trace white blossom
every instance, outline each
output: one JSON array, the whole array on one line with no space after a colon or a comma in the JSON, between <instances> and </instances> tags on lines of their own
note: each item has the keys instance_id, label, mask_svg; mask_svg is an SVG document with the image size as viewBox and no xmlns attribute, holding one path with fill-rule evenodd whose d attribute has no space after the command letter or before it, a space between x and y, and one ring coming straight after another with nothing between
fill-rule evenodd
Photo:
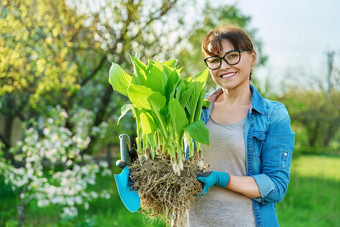
<instances>
[{"instance_id":1,"label":"white blossom","mask_svg":"<svg viewBox=\"0 0 340 227\"><path fill-rule=\"evenodd\" d=\"M63 109L60 113L62 117L67 118L68 118L68 115L66 111L64 110Z\"/></svg>"},{"instance_id":2,"label":"white blossom","mask_svg":"<svg viewBox=\"0 0 340 227\"><path fill-rule=\"evenodd\" d=\"M50 128L45 128L43 129L43 133L46 137L47 136L50 134Z\"/></svg>"},{"instance_id":3,"label":"white blossom","mask_svg":"<svg viewBox=\"0 0 340 227\"><path fill-rule=\"evenodd\" d=\"M105 161L100 161L99 164L99 166L103 168L107 168L108 167L108 163Z\"/></svg>"},{"instance_id":4,"label":"white blossom","mask_svg":"<svg viewBox=\"0 0 340 227\"><path fill-rule=\"evenodd\" d=\"M66 197L66 201L67 205L72 206L74 206L75 202L73 198L74 197Z\"/></svg>"},{"instance_id":5,"label":"white blossom","mask_svg":"<svg viewBox=\"0 0 340 227\"><path fill-rule=\"evenodd\" d=\"M111 196L107 191L108 190L103 190L100 195L101 198L109 199Z\"/></svg>"},{"instance_id":6,"label":"white blossom","mask_svg":"<svg viewBox=\"0 0 340 227\"><path fill-rule=\"evenodd\" d=\"M45 207L49 205L49 201L47 200L38 200L37 206L38 205L40 207Z\"/></svg>"},{"instance_id":7,"label":"white blossom","mask_svg":"<svg viewBox=\"0 0 340 227\"><path fill-rule=\"evenodd\" d=\"M76 208L74 207L64 207L63 209L62 218L64 218L68 216L74 217L72 216L77 216L78 212Z\"/></svg>"},{"instance_id":8,"label":"white blossom","mask_svg":"<svg viewBox=\"0 0 340 227\"><path fill-rule=\"evenodd\" d=\"M97 193L92 191L93 192L90 192L91 197L95 199L98 198L98 194Z\"/></svg>"},{"instance_id":9,"label":"white blossom","mask_svg":"<svg viewBox=\"0 0 340 227\"><path fill-rule=\"evenodd\" d=\"M104 176L111 176L112 175L112 171L110 169L106 168L103 170L102 169L101 175Z\"/></svg>"},{"instance_id":10,"label":"white blossom","mask_svg":"<svg viewBox=\"0 0 340 227\"><path fill-rule=\"evenodd\" d=\"M77 196L73 199L75 199L75 203L80 204L82 204L83 200L82 197L78 196Z\"/></svg>"},{"instance_id":11,"label":"white blossom","mask_svg":"<svg viewBox=\"0 0 340 227\"><path fill-rule=\"evenodd\" d=\"M0 158L0 173L4 178L4 182L11 185L12 190L19 190L20 199L31 198L36 198L38 207L44 207L54 203L62 207L62 217L71 216L76 216L78 211L75 205L89 209L89 202L99 197L104 198L110 198L110 194L105 190L101 192L88 191L88 184L96 184L96 175L100 170L103 175L112 175L111 171L108 167L107 162L100 162L99 165L95 164L91 155L82 155L81 152L88 147L90 140L89 133L93 123L94 116L92 111L82 109L74 114L71 120L75 126L75 130L71 131L65 126L66 120L69 116L66 111L59 106L52 110L51 117L43 120L43 137L39 136L38 129L33 127L26 129L23 142L18 142L15 148L13 148L13 153L16 160L24 162L24 166L20 168L8 164ZM60 170L53 172L46 174L43 170L43 161L47 161L50 165L54 165L58 161L64 162L64 170ZM93 130L101 133L108 127L105 122ZM22 191L23 185L28 190Z\"/></svg>"}]
</instances>

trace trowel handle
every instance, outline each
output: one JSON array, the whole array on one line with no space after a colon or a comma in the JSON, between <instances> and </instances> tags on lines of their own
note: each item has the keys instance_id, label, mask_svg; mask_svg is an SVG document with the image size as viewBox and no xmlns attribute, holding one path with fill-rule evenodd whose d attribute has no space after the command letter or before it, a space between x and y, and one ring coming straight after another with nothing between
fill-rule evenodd
<instances>
[{"instance_id":1,"label":"trowel handle","mask_svg":"<svg viewBox=\"0 0 340 227\"><path fill-rule=\"evenodd\" d=\"M126 134L122 134L119 136L120 142L120 151L121 159L116 162L116 166L120 167L121 168L125 167L126 165L131 163L131 157L129 153L130 147L131 147L130 143L130 139L128 135Z\"/></svg>"}]
</instances>

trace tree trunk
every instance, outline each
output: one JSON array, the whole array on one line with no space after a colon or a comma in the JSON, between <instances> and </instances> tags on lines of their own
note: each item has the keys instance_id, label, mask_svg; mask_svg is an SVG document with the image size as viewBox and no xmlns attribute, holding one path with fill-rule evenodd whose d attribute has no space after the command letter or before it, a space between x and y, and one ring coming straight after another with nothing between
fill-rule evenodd
<instances>
[{"instance_id":1,"label":"tree trunk","mask_svg":"<svg viewBox=\"0 0 340 227\"><path fill-rule=\"evenodd\" d=\"M99 109L94 120L94 122L93 126L97 126L101 123L103 122L107 113L106 112L107 107L112 98L112 96L113 90L111 86L108 86L105 91L104 94L101 99L101 104ZM94 147L97 137L93 136L90 136L91 141L88 147L84 152L86 154L90 154L90 153Z\"/></svg>"},{"instance_id":2,"label":"tree trunk","mask_svg":"<svg viewBox=\"0 0 340 227\"><path fill-rule=\"evenodd\" d=\"M309 146L311 147L315 147L317 139L318 139L319 135L320 126L320 122L318 120L315 124L315 126L306 130L308 130L308 138Z\"/></svg>"},{"instance_id":3,"label":"tree trunk","mask_svg":"<svg viewBox=\"0 0 340 227\"><path fill-rule=\"evenodd\" d=\"M18 206L19 222L19 227L22 227L24 223L25 218L24 213L25 208L25 204L26 203L22 202L21 201L20 206Z\"/></svg>"},{"instance_id":4,"label":"tree trunk","mask_svg":"<svg viewBox=\"0 0 340 227\"><path fill-rule=\"evenodd\" d=\"M110 170L112 167L112 162L113 160L111 150L112 150L111 148L112 144L111 146L110 142L107 146L107 162Z\"/></svg>"},{"instance_id":5,"label":"tree trunk","mask_svg":"<svg viewBox=\"0 0 340 227\"><path fill-rule=\"evenodd\" d=\"M335 119L333 122L331 122L328 128L327 129L325 137L323 141L323 145L326 147L327 147L331 144L330 143L336 134L337 132L338 129L339 131L338 125L339 127L340 118Z\"/></svg>"},{"instance_id":6,"label":"tree trunk","mask_svg":"<svg viewBox=\"0 0 340 227\"><path fill-rule=\"evenodd\" d=\"M5 146L4 152L6 160L10 160L14 165L14 159L13 155L9 153L9 149L11 148L11 138L13 126L13 124L15 117L13 110L15 106L14 99L12 95L10 95L7 97L5 109L6 108L8 108L4 116L4 132L3 136L1 136L4 142Z\"/></svg>"}]
</instances>

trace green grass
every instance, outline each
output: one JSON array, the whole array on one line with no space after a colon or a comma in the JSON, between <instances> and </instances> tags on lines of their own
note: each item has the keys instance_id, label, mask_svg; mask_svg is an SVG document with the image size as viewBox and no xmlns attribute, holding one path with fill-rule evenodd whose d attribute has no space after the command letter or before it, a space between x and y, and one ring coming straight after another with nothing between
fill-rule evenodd
<instances>
[{"instance_id":1,"label":"green grass","mask_svg":"<svg viewBox=\"0 0 340 227\"><path fill-rule=\"evenodd\" d=\"M334 156L309 155L304 156L300 157L293 161L292 168L292 174L297 176L304 177L311 177L319 179L325 179L333 181L340 181L340 157Z\"/></svg>"},{"instance_id":2,"label":"green grass","mask_svg":"<svg viewBox=\"0 0 340 227\"><path fill-rule=\"evenodd\" d=\"M305 227L340 226L340 157L312 155L314 156L305 155L293 160L292 167L291 181L286 195L283 201L277 205L277 209L279 221L281 227L288 227L292 226L300 227L307 226Z\"/></svg>"},{"instance_id":3,"label":"green grass","mask_svg":"<svg viewBox=\"0 0 340 227\"><path fill-rule=\"evenodd\" d=\"M291 181L286 196L282 202L277 204L277 208L279 221L281 227L305 227L340 226L340 157L331 156L309 155L301 155L293 160L292 167ZM124 227L136 226L137 227L164 227L165 223L157 224L151 223L139 213L130 213L121 202L118 195L113 177L99 177L97 186L93 186L95 190L107 189L112 196L109 200L103 199L99 199L91 203L89 210L79 210L79 214L76 218L60 220L59 215L61 209L55 206L51 206L41 209L34 202L29 205L26 210L26 222L25 227L109 227L119 226ZM0 226L17 226L17 213L16 209L17 203L16 194L10 190L10 188L0 183ZM121 171L115 168L116 173Z\"/></svg>"}]
</instances>

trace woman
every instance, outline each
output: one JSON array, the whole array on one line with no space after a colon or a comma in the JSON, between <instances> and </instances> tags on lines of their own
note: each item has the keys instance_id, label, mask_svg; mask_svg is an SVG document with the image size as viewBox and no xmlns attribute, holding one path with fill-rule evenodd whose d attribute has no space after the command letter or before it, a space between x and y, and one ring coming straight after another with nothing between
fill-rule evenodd
<instances>
[{"instance_id":1,"label":"woman","mask_svg":"<svg viewBox=\"0 0 340 227\"><path fill-rule=\"evenodd\" d=\"M230 26L215 29L209 32L203 39L202 48L205 64L209 67L212 78L220 88L206 97L210 102L210 106L203 109L203 117L210 134L210 146L203 145L204 162L209 165L212 172L209 176L199 176L198 180L204 183L202 196L196 198L196 202L189 211L188 226L210 226L278 226L276 211L276 203L282 200L286 192L289 180L290 166L294 145L294 134L291 129L289 116L285 106L281 103L264 99L250 83L252 72L256 62L257 56L250 37L245 31L237 27Z\"/></svg>"}]
</instances>

